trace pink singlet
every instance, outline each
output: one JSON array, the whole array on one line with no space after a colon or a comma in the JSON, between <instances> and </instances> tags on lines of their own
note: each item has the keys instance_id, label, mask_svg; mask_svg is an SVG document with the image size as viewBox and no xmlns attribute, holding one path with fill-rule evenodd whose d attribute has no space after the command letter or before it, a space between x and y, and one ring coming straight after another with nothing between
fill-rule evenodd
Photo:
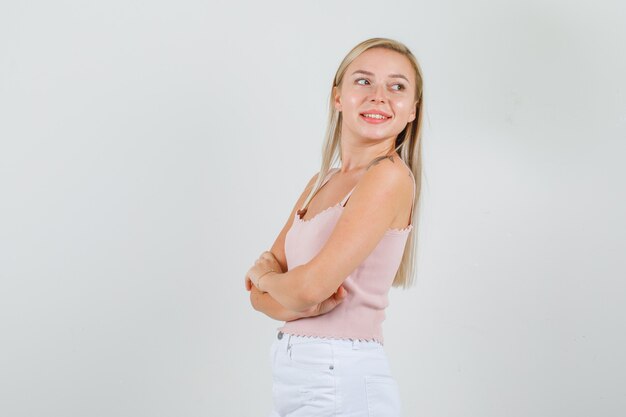
<instances>
[{"instance_id":1,"label":"pink singlet","mask_svg":"<svg viewBox=\"0 0 626 417\"><path fill-rule=\"evenodd\" d=\"M347 339L367 341L377 341L382 345L384 341L381 323L385 320L385 309L388 304L388 294L401 261L408 236L413 227L409 218L409 225L403 229L388 229L379 243L366 259L346 278L343 284L347 291L347 296L339 305L329 312L322 315L290 321L277 329L284 333L295 335L339 339ZM337 205L329 207L308 220L302 220L297 212L285 239L285 251L288 270L309 262L321 249L330 236L355 186ZM326 184L339 167L330 170L322 185Z\"/></svg>"}]
</instances>

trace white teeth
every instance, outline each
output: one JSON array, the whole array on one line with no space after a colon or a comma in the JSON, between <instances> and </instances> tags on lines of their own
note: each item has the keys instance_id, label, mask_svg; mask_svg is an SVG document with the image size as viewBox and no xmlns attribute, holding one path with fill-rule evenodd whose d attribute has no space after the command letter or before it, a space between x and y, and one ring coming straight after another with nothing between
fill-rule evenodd
<instances>
[{"instance_id":1,"label":"white teeth","mask_svg":"<svg viewBox=\"0 0 626 417\"><path fill-rule=\"evenodd\" d=\"M379 119L386 119L386 117L379 114L363 114L365 117Z\"/></svg>"}]
</instances>

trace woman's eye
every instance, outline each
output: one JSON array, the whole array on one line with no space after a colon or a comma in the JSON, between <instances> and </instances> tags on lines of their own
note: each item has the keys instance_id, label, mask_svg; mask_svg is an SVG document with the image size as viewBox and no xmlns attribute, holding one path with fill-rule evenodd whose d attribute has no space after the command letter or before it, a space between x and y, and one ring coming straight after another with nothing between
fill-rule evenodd
<instances>
[{"instance_id":1,"label":"woman's eye","mask_svg":"<svg viewBox=\"0 0 626 417\"><path fill-rule=\"evenodd\" d=\"M368 79L360 78L354 81L360 85L369 85L370 83ZM399 83L392 85L392 89L396 90L397 91L401 91L405 89L405 87L403 84Z\"/></svg>"}]
</instances>

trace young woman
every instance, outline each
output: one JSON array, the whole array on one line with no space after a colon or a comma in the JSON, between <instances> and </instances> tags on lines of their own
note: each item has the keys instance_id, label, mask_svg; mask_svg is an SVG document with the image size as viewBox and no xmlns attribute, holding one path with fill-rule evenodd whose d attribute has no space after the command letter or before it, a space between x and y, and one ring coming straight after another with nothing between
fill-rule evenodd
<instances>
[{"instance_id":1,"label":"young woman","mask_svg":"<svg viewBox=\"0 0 626 417\"><path fill-rule=\"evenodd\" d=\"M412 283L417 232L414 224L419 205L421 171L422 75L416 59L405 45L391 39L375 38L364 41L352 49L342 61L335 75L331 91L328 126L320 172L311 178L270 250L263 253L246 274L245 282L253 307L271 317L286 322L278 330L270 351L272 368L274 409L271 416L375 416L396 417L402 415L397 383L392 375L383 346L382 324L388 302L387 294L391 286L408 288ZM330 168L338 156L341 167Z\"/></svg>"}]
</instances>

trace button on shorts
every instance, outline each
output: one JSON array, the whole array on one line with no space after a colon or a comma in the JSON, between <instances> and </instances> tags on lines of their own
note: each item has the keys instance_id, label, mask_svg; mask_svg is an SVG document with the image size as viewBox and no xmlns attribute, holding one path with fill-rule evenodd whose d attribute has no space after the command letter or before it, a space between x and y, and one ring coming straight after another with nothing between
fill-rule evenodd
<instances>
[{"instance_id":1,"label":"button on shorts","mask_svg":"<svg viewBox=\"0 0 626 417\"><path fill-rule=\"evenodd\" d=\"M389 365L383 346L379 342L299 336L278 332L270 349L270 357L272 373L272 384L273 409L269 417L343 417L401 417L401 405L397 383L391 374Z\"/></svg>"}]
</instances>

